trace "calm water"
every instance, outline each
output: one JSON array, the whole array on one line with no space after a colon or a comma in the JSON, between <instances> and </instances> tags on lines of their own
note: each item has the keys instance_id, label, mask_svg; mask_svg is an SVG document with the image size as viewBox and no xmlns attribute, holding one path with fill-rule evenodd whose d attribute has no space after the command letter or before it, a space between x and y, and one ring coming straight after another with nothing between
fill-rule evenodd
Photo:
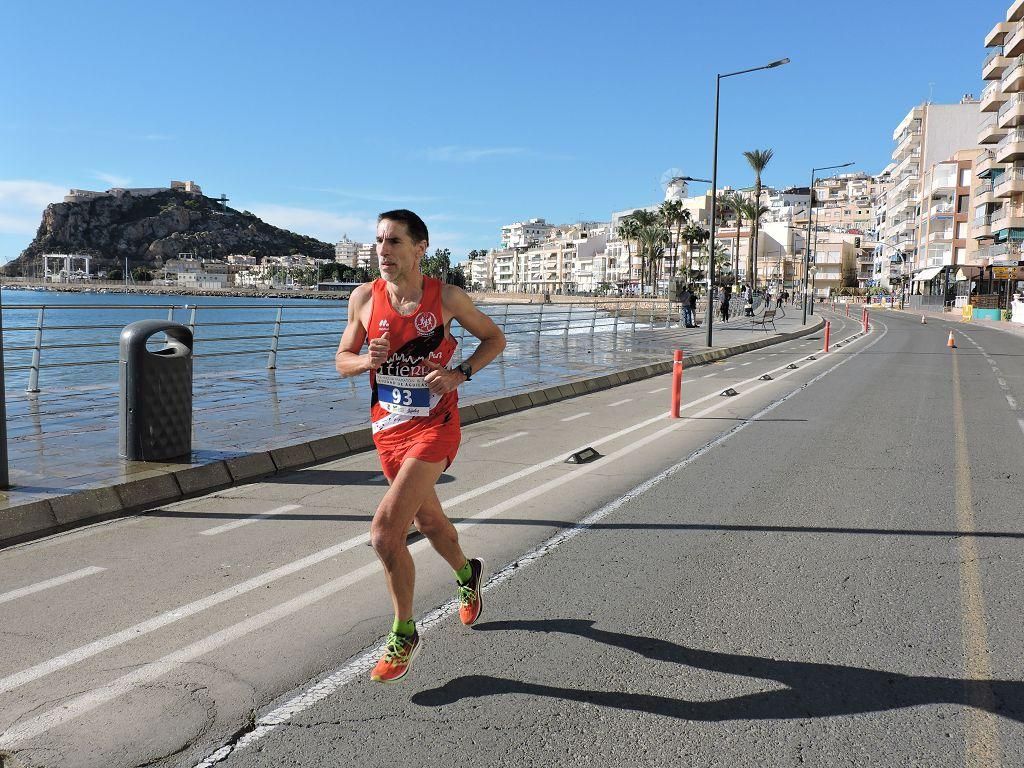
<instances>
[{"instance_id":1,"label":"calm water","mask_svg":"<svg viewBox=\"0 0 1024 768\"><path fill-rule=\"evenodd\" d=\"M9 392L27 388L41 305L44 309L39 387L45 392L69 388L116 386L118 379L118 343L121 330L128 323L144 319L168 319L194 327L195 377L233 371L266 370L279 311L281 320L277 367L333 368L333 355L346 321L347 302L339 300L176 296L112 293L67 293L50 291L8 290L2 291L6 385ZM481 307L511 334L537 328L539 305ZM547 333L560 333L566 322L566 307L547 307L542 323ZM589 332L593 310L576 306L570 327L573 333ZM603 311L597 317L598 326L611 322ZM162 346L163 334L156 334L153 343Z\"/></svg>"}]
</instances>

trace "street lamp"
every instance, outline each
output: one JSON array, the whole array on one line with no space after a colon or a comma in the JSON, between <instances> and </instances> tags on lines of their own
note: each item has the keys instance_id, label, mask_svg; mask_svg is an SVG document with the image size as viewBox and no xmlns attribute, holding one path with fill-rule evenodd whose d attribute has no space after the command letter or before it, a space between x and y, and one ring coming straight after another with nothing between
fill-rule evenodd
<instances>
[{"instance_id":1,"label":"street lamp","mask_svg":"<svg viewBox=\"0 0 1024 768\"><path fill-rule=\"evenodd\" d=\"M813 245L811 240L813 212L814 184L815 172L849 167L855 163L848 162L843 164L816 168L812 168L809 192L809 200L807 234L805 244L805 264L803 286L803 310L802 325L806 325L808 312L807 305L808 278L812 260L813 249L816 245L816 229L815 233L815 241ZM813 295L811 301L811 313L813 316Z\"/></svg>"},{"instance_id":2,"label":"street lamp","mask_svg":"<svg viewBox=\"0 0 1024 768\"><path fill-rule=\"evenodd\" d=\"M716 75L715 111L714 118L713 170L711 184L711 218L709 238L709 251L707 281L707 307L705 312L706 332L706 346L711 347L713 338L712 329L713 319L712 304L715 252L715 237L717 209L717 166L720 86L722 79L752 72L778 67L790 63L790 58L784 58L762 66L729 73Z\"/></svg>"}]
</instances>

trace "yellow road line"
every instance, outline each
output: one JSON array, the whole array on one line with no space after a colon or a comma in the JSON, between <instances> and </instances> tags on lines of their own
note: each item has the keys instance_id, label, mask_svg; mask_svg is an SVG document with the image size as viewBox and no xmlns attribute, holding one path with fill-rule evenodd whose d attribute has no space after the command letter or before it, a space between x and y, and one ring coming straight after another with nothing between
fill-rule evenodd
<instances>
[{"instance_id":1,"label":"yellow road line","mask_svg":"<svg viewBox=\"0 0 1024 768\"><path fill-rule=\"evenodd\" d=\"M989 656L984 602L976 538L968 535L959 537L960 586L963 615L962 629L965 657L966 701L969 706L967 710L965 761L967 768L997 768L1000 756L997 719L994 713L994 697L991 684L992 674ZM952 356L953 370L953 403L956 459L955 508L958 529L965 532L976 531L970 467L966 439L958 360L958 356L955 351Z\"/></svg>"}]
</instances>

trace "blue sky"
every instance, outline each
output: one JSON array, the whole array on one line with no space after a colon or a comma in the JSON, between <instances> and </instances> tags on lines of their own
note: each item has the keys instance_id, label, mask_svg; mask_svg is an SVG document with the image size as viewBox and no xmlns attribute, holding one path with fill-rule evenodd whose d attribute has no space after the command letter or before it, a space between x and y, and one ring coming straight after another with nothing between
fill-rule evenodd
<instances>
[{"instance_id":1,"label":"blue sky","mask_svg":"<svg viewBox=\"0 0 1024 768\"><path fill-rule=\"evenodd\" d=\"M609 212L660 200L660 178L668 168L710 179L715 75L790 57L791 65L722 82L719 185L752 183L742 150L772 147L776 153L764 180L774 185L806 184L810 166L855 161L857 169L876 173L888 162L893 127L916 102L957 102L964 92L980 93L984 34L1005 16L1008 0L885 2L649 2L389 3L235 0L201 3L19 1L0 9L0 262L14 257L31 241L46 203L60 199L68 187L163 186L173 179L194 179L208 195L228 194L233 207L251 210L271 223L333 242L343 234L368 240L376 212L406 206L426 217L434 247L450 247L458 261L471 249L495 247L500 224L536 216L557 222L608 218Z\"/></svg>"}]
</instances>

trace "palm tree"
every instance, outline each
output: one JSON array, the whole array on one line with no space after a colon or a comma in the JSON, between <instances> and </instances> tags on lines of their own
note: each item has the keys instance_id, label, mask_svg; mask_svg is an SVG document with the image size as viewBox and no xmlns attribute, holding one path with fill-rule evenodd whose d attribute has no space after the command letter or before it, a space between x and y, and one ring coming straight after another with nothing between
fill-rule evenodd
<instances>
[{"instance_id":1,"label":"palm tree","mask_svg":"<svg viewBox=\"0 0 1024 768\"><path fill-rule=\"evenodd\" d=\"M739 193L734 193L725 197L725 200L729 208L733 213L736 220L736 233L734 245L734 267L733 271L734 281L739 268L739 242L743 221L748 209L747 202Z\"/></svg>"},{"instance_id":2,"label":"palm tree","mask_svg":"<svg viewBox=\"0 0 1024 768\"><path fill-rule=\"evenodd\" d=\"M762 172L774 156L774 150L770 149L746 151L743 153L755 174L754 201L755 205L760 206L762 187ZM756 270L756 254L752 254L748 266L748 279L752 286ZM753 222L752 236L756 244L759 232L759 216L755 216Z\"/></svg>"},{"instance_id":3,"label":"palm tree","mask_svg":"<svg viewBox=\"0 0 1024 768\"><path fill-rule=\"evenodd\" d=\"M670 243L671 251L670 274L675 276L678 246L681 241L682 228L689 223L691 217L690 213L684 206L683 202L679 200L667 200L660 205L659 212L663 225L675 234Z\"/></svg>"},{"instance_id":4,"label":"palm tree","mask_svg":"<svg viewBox=\"0 0 1024 768\"><path fill-rule=\"evenodd\" d=\"M698 223L692 222L684 227L682 234L683 241L687 243L688 247L688 256L686 268L686 278L688 283L691 279L692 266L694 255L694 247L703 245L707 240L709 236L709 232Z\"/></svg>"},{"instance_id":5,"label":"palm tree","mask_svg":"<svg viewBox=\"0 0 1024 768\"><path fill-rule=\"evenodd\" d=\"M642 209L634 210L630 217L637 223L638 228L636 238L639 243L639 232L646 227L652 226L658 223L658 216L653 212ZM640 295L643 296L645 289L645 258L647 255L642 249L638 248L638 254L641 260L640 267Z\"/></svg>"},{"instance_id":6,"label":"palm tree","mask_svg":"<svg viewBox=\"0 0 1024 768\"><path fill-rule=\"evenodd\" d=\"M664 254L665 246L669 244L671 237L669 229L659 222L641 226L638 236L638 240L640 244L641 262L646 261L650 268L652 289L656 287L656 268ZM643 275L641 281L641 296L643 293Z\"/></svg>"},{"instance_id":7,"label":"palm tree","mask_svg":"<svg viewBox=\"0 0 1024 768\"><path fill-rule=\"evenodd\" d=\"M619 238L625 242L627 250L627 277L626 281L628 286L632 276L632 257L631 242L636 238L640 228L639 222L631 214L622 218L616 231Z\"/></svg>"}]
</instances>

